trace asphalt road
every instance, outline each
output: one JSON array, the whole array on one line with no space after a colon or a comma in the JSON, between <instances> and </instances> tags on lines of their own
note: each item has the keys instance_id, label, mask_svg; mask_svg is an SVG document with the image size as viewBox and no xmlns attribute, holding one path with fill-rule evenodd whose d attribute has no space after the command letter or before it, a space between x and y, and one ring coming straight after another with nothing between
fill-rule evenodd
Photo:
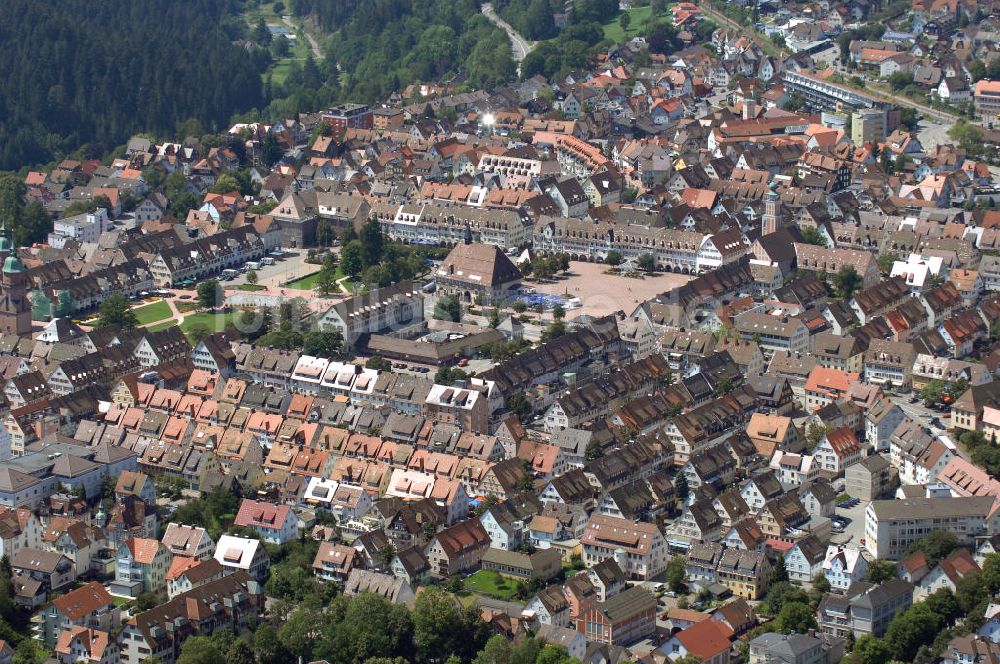
<instances>
[{"instance_id":1,"label":"asphalt road","mask_svg":"<svg viewBox=\"0 0 1000 664\"><path fill-rule=\"evenodd\" d=\"M935 435L948 434L948 419L941 417L946 413L927 408L921 400L916 403L909 402L912 396L894 395L889 398L899 406L906 416L928 429ZM943 427L935 427L930 423L935 417L942 423Z\"/></svg>"},{"instance_id":2,"label":"asphalt road","mask_svg":"<svg viewBox=\"0 0 1000 664\"><path fill-rule=\"evenodd\" d=\"M521 62L536 44L525 39L518 33L505 21L496 14L491 3L487 3L482 6L482 12L488 19L506 32L512 44L512 59L516 62Z\"/></svg>"}]
</instances>

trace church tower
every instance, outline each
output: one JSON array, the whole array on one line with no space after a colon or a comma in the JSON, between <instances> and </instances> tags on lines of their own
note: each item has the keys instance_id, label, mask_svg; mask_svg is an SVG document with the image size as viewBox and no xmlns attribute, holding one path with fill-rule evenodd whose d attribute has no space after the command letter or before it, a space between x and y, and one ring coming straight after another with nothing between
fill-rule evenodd
<instances>
[{"instance_id":1,"label":"church tower","mask_svg":"<svg viewBox=\"0 0 1000 664\"><path fill-rule=\"evenodd\" d=\"M28 296L27 280L24 267L19 258L4 224L0 229L0 261L2 261L2 277L0 277L0 334L29 335L32 330L31 305Z\"/></svg>"},{"instance_id":2,"label":"church tower","mask_svg":"<svg viewBox=\"0 0 1000 664\"><path fill-rule=\"evenodd\" d=\"M781 204L779 195L777 191L777 183L772 181L769 186L769 191L764 197L764 213L762 217L762 235L773 233L781 226L780 213Z\"/></svg>"}]
</instances>

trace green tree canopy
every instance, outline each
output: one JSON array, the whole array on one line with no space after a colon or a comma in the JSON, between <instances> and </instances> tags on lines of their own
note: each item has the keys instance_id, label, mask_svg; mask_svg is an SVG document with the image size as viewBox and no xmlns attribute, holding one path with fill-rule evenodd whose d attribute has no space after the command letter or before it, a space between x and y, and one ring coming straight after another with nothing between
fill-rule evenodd
<instances>
[{"instance_id":1,"label":"green tree canopy","mask_svg":"<svg viewBox=\"0 0 1000 664\"><path fill-rule=\"evenodd\" d=\"M361 273L365 266L363 259L364 253L361 241L357 240L349 241L342 249L340 256L340 265L344 273L353 277L357 276Z\"/></svg>"},{"instance_id":2,"label":"green tree canopy","mask_svg":"<svg viewBox=\"0 0 1000 664\"><path fill-rule=\"evenodd\" d=\"M366 368L383 371L387 371L391 370L392 366L391 362L380 356L372 356L365 363Z\"/></svg>"},{"instance_id":3,"label":"green tree canopy","mask_svg":"<svg viewBox=\"0 0 1000 664\"><path fill-rule=\"evenodd\" d=\"M775 630L785 634L796 633L805 633L809 630L817 627L815 612L809 604L800 602L785 602L778 614L774 623Z\"/></svg>"},{"instance_id":4,"label":"green tree canopy","mask_svg":"<svg viewBox=\"0 0 1000 664\"><path fill-rule=\"evenodd\" d=\"M412 614L414 627L413 638L418 660L424 662L440 662L453 655L463 659L469 659L477 653L485 643L488 632L486 624L482 621L476 608L461 609L450 595L439 587L431 586L425 588L416 598Z\"/></svg>"},{"instance_id":5,"label":"green tree canopy","mask_svg":"<svg viewBox=\"0 0 1000 664\"><path fill-rule=\"evenodd\" d=\"M198 300L200 305L206 308L213 309L219 306L223 298L222 290L218 281L214 279L209 279L198 284L196 291Z\"/></svg>"},{"instance_id":6,"label":"green tree canopy","mask_svg":"<svg viewBox=\"0 0 1000 664\"><path fill-rule=\"evenodd\" d=\"M956 536L952 532L944 530L935 530L922 539L915 542L907 548L907 553L912 553L916 551L920 551L924 553L930 567L932 568L936 565L938 561L946 557L959 546Z\"/></svg>"},{"instance_id":7,"label":"green tree canopy","mask_svg":"<svg viewBox=\"0 0 1000 664\"><path fill-rule=\"evenodd\" d=\"M686 582L687 574L685 560L682 556L675 556L669 561L666 572L666 578L670 586L671 591L678 594L682 592L686 589Z\"/></svg>"},{"instance_id":8,"label":"green tree canopy","mask_svg":"<svg viewBox=\"0 0 1000 664\"><path fill-rule=\"evenodd\" d=\"M434 319L456 322L460 321L461 315L461 306L455 296L448 294L444 294L438 298L437 302L434 309Z\"/></svg>"},{"instance_id":9,"label":"green tree canopy","mask_svg":"<svg viewBox=\"0 0 1000 664\"><path fill-rule=\"evenodd\" d=\"M833 279L834 285L840 297L845 300L850 299L854 292L862 286L862 278L853 265L843 265Z\"/></svg>"},{"instance_id":10,"label":"green tree canopy","mask_svg":"<svg viewBox=\"0 0 1000 664\"><path fill-rule=\"evenodd\" d=\"M125 329L131 329L137 326L138 322L137 318L131 307L129 302L125 295L116 291L106 298L99 307L98 327L115 326Z\"/></svg>"},{"instance_id":11,"label":"green tree canopy","mask_svg":"<svg viewBox=\"0 0 1000 664\"><path fill-rule=\"evenodd\" d=\"M181 648L180 656L177 659L177 664L226 664L226 658L216 647L208 636L194 636L185 640Z\"/></svg>"},{"instance_id":12,"label":"green tree canopy","mask_svg":"<svg viewBox=\"0 0 1000 664\"><path fill-rule=\"evenodd\" d=\"M771 578L771 582L776 583L787 582L789 578L783 554L779 554L776 559Z\"/></svg>"},{"instance_id":13,"label":"green tree canopy","mask_svg":"<svg viewBox=\"0 0 1000 664\"><path fill-rule=\"evenodd\" d=\"M889 561L876 559L870 562L868 566L868 570L866 580L871 583L880 584L896 577L896 565Z\"/></svg>"}]
</instances>

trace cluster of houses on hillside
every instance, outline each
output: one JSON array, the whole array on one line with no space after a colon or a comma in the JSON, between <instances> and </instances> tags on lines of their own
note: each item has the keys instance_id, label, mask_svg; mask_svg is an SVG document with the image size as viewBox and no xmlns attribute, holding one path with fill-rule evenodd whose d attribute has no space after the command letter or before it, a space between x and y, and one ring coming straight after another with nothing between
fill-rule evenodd
<instances>
[{"instance_id":1,"label":"cluster of houses on hillside","mask_svg":"<svg viewBox=\"0 0 1000 664\"><path fill-rule=\"evenodd\" d=\"M1000 217L995 169L960 145L921 143L922 129L883 96L849 85L818 54L845 42L848 74L888 79L901 71L943 103L972 106L988 124L1000 111L1000 90L980 75L995 65L1000 8L981 3L917 0L876 39L837 39L883 11L873 2L751 3L759 36L707 25L709 9L682 2L669 8L679 46L666 55L641 36L598 53L588 69L466 93L445 82L406 89L377 106L345 104L273 123L237 124L210 146L193 137L161 143L137 136L111 162L66 160L23 177L27 196L57 218L45 239L22 248L0 227L0 551L10 562L16 606L32 615L32 634L64 664L174 663L186 638L226 627L237 633L265 616L271 552L306 540L317 550L308 571L348 595L372 593L409 607L426 584L463 585L494 632L513 638L534 634L587 664L676 661L836 664L861 636L883 637L896 617L942 588L953 590L1000 551L1000 480L970 450L1000 435ZM195 284L222 276L221 318L294 307L297 324L343 346L316 349L297 334L258 336L174 326L196 305ZM658 285L620 310L590 310L585 299L539 293L551 257L599 277L619 290ZM810 610L818 629L796 634L769 632L766 597L786 577L793 585L831 588ZM398 257L431 256L422 274L386 286L349 258L376 226ZM352 292L307 291L265 272L276 252L299 266L335 261L361 281ZM166 298L171 321L122 328L88 319L111 294ZM944 664L994 661L1000 648L1000 606L991 603L981 627L946 643ZM221 492L239 498L224 523L185 523L173 517L179 505ZM955 547L935 559L919 549L931 532L951 533ZM270 285L227 284L250 263ZM159 603L144 611L121 603L153 596ZM892 562L894 574L871 576L876 560ZM483 588L516 586L516 601ZM1000 134L985 126L982 142L1000 144Z\"/></svg>"}]
</instances>

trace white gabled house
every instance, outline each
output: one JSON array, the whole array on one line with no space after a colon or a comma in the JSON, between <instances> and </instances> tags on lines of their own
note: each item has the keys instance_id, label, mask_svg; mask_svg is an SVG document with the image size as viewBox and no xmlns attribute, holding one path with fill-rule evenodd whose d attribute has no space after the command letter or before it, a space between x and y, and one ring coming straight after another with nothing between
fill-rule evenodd
<instances>
[{"instance_id":1,"label":"white gabled house","mask_svg":"<svg viewBox=\"0 0 1000 664\"><path fill-rule=\"evenodd\" d=\"M846 590L852 583L864 580L867 574L868 566L867 560L859 549L847 548L842 546L830 545L827 550L826 556L823 565L823 574L829 582L833 590Z\"/></svg>"}]
</instances>

